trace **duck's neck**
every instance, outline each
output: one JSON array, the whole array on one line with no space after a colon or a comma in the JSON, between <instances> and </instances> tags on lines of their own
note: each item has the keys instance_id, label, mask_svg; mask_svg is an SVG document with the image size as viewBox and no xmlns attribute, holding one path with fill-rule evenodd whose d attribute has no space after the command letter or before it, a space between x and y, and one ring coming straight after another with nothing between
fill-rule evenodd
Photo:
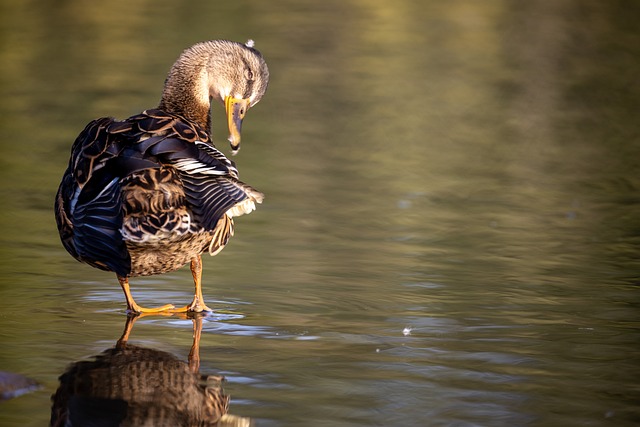
<instances>
[{"instance_id":1,"label":"duck's neck","mask_svg":"<svg viewBox=\"0 0 640 427\"><path fill-rule=\"evenodd\" d=\"M209 86L209 76L207 66L209 62L209 55L189 49L180 56L171 69L166 79L159 107L160 109L169 113L177 114L196 124L210 134L211 130L211 102Z\"/></svg>"}]
</instances>

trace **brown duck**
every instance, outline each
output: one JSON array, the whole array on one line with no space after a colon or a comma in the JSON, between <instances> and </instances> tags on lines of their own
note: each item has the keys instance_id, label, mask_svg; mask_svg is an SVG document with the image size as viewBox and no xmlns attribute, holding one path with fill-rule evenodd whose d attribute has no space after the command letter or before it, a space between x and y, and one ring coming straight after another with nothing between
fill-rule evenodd
<instances>
[{"instance_id":1,"label":"brown duck","mask_svg":"<svg viewBox=\"0 0 640 427\"><path fill-rule=\"evenodd\" d=\"M70 161L57 193L55 205L56 220L63 245L74 258L100 269L115 272L125 295L129 312L191 312L212 311L204 302L201 288L202 254L208 251L212 256L222 250L234 232L233 217L252 212L263 199L263 194L239 180L236 165L214 147L211 137L211 100L217 100L225 105L232 151L235 155L240 146L241 125L247 110L258 102L266 91L269 75L266 63L251 41L244 44L223 40L201 42L185 50L174 64L167 77L159 106L121 121L110 118L100 118L89 123L73 144ZM170 304L155 308L143 308L135 302L129 287L129 277L159 274L176 270L188 263L190 264L195 286L194 299L188 306L177 308Z\"/></svg>"},{"instance_id":2,"label":"brown duck","mask_svg":"<svg viewBox=\"0 0 640 427\"><path fill-rule=\"evenodd\" d=\"M115 346L106 350L91 360L84 360L72 363L59 378L59 387L53 395L50 423L50 427L115 426L161 426L236 427L253 425L251 418L228 414L230 398L222 388L224 377L216 375L207 375L200 372L199 343L202 331L203 314L195 314L191 316L193 324L193 343L186 363L170 353L151 348L142 347L130 344L128 340L137 316L127 316L124 333Z\"/></svg>"}]
</instances>

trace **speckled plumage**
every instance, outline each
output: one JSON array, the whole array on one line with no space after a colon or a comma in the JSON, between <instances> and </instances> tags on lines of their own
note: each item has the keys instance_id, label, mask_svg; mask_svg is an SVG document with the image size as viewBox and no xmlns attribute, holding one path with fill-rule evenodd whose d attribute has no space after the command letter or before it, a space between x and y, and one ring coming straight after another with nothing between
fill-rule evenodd
<instances>
[{"instance_id":1,"label":"speckled plumage","mask_svg":"<svg viewBox=\"0 0 640 427\"><path fill-rule=\"evenodd\" d=\"M72 256L95 267L116 273L123 287L129 311L140 311L128 290L128 277L163 273L175 270L190 262L196 283L196 295L189 311L208 309L201 300L199 279L200 255L207 251L213 255L223 248L233 234L233 217L251 212L264 197L261 193L239 180L236 165L213 146L210 136L210 97L226 104L232 147L238 149L240 126L246 110L261 99L268 81L268 70L260 54L254 49L238 43L223 41L202 42L186 50L174 65L167 79L159 109L151 109L121 121L103 117L89 123L73 144L70 160L57 194L55 212L62 243Z\"/></svg>"}]
</instances>

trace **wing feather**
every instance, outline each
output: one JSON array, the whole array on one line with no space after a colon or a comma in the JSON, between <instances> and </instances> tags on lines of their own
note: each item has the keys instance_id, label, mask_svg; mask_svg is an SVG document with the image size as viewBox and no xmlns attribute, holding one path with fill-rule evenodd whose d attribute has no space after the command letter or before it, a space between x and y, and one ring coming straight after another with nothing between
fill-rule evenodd
<instances>
[{"instance_id":1,"label":"wing feather","mask_svg":"<svg viewBox=\"0 0 640 427\"><path fill-rule=\"evenodd\" d=\"M212 145L208 132L178 116L154 109L119 122L111 118L100 118L89 123L73 144L70 161L56 197L56 217L64 247L76 258L97 267L125 276L131 272L131 259L123 234L127 232L143 242L146 237L162 239L169 235L206 230L214 234L209 249L213 254L221 249L233 233L233 217L251 212L263 197L261 193L238 180L238 171L234 163Z\"/></svg>"},{"instance_id":2,"label":"wing feather","mask_svg":"<svg viewBox=\"0 0 640 427\"><path fill-rule=\"evenodd\" d=\"M119 178L114 178L102 191L93 198L76 204L71 218L74 225L74 246L80 260L99 268L111 270L122 276L126 276L130 270L130 258L119 230L122 224L121 203L121 196Z\"/></svg>"}]
</instances>

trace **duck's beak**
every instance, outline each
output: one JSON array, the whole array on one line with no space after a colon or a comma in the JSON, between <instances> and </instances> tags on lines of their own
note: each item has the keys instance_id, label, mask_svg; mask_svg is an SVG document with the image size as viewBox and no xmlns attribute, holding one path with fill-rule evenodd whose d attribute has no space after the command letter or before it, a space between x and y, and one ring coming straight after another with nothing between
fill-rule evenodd
<instances>
[{"instance_id":1,"label":"duck's beak","mask_svg":"<svg viewBox=\"0 0 640 427\"><path fill-rule=\"evenodd\" d=\"M229 131L229 140L232 150L232 154L236 154L240 148L241 136L242 121L250 105L249 99L238 99L228 95L225 99L225 106Z\"/></svg>"}]
</instances>

